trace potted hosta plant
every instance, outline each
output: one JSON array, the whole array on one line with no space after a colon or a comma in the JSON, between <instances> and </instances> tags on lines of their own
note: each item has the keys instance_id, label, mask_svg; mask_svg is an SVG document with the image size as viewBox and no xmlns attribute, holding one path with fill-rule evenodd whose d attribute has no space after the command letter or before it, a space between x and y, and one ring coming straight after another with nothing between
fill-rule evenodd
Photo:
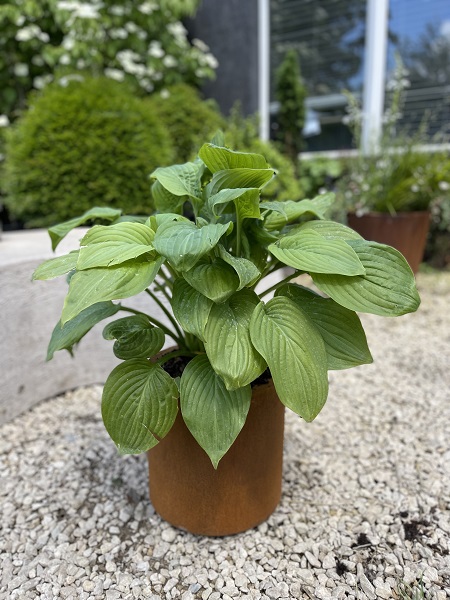
<instances>
[{"instance_id":1,"label":"potted hosta plant","mask_svg":"<svg viewBox=\"0 0 450 600\"><path fill-rule=\"evenodd\" d=\"M105 325L104 338L114 340L113 353L123 361L110 373L103 390L102 414L106 429L122 454L148 452L151 498L157 511L172 524L200 534L221 535L242 531L266 519L280 499L284 412L286 406L309 423L323 408L328 392L327 370L353 367L373 361L356 310L389 317L415 311L420 303L411 269L398 250L366 240L346 226L327 220L325 214L333 199L331 194L301 201L260 201L261 190L275 175L262 155L230 151L219 134L212 143L205 144L194 162L157 169L152 173L155 211L147 217L128 217L108 208L98 208L49 230L54 249L69 230L92 219L106 219L109 224L92 226L81 240L79 250L44 262L35 272L34 279L48 279L69 273L69 286L61 317L50 339L48 358L58 350L71 349L98 322L113 315L119 317ZM152 314L131 309L122 300L143 292L160 305L168 321L161 323ZM289 280L307 272L324 297ZM275 273L290 266L290 274L274 284ZM174 347L161 352L166 339L173 340ZM187 202L192 219L182 216Z\"/></svg>"}]
</instances>

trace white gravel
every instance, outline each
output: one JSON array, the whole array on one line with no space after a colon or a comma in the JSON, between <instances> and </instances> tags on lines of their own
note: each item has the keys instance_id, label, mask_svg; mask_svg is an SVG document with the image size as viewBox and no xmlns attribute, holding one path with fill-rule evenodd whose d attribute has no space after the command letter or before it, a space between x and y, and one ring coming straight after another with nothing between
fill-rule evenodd
<instances>
[{"instance_id":1,"label":"white gravel","mask_svg":"<svg viewBox=\"0 0 450 600\"><path fill-rule=\"evenodd\" d=\"M147 498L147 476L145 456L119 458L101 423L99 408L101 388L80 389L41 404L0 429L0 599L43 599L200 599L205 600L303 598L395 599L401 582L412 585L421 578L427 591L426 597L442 600L450 596L450 471L450 318L450 275L421 275L418 281L423 301L418 313L397 319L363 318L376 363L344 372L332 372L329 403L315 422L308 425L291 413L287 414L284 473L284 492L281 504L267 522L244 534L222 538L197 537L174 529L156 515Z\"/></svg>"}]
</instances>

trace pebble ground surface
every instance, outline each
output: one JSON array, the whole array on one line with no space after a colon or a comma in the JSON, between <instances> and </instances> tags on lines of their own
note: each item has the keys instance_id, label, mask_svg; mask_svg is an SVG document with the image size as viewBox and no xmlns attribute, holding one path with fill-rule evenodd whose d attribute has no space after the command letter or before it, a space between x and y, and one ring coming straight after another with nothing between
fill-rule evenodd
<instances>
[{"instance_id":1,"label":"pebble ground surface","mask_svg":"<svg viewBox=\"0 0 450 600\"><path fill-rule=\"evenodd\" d=\"M146 457L119 457L101 422L99 407L101 387L82 388L45 402L0 428L0 598L10 600L178 599L191 600L304 598L308 599L347 598L361 599L430 598L441 600L450 597L450 445L450 274L419 275L422 305L417 313L392 320L366 315L363 319L375 364L330 374L330 394L326 407L314 423L307 424L290 412L286 416L283 498L281 504L267 522L243 534L222 538L198 537L171 527L156 515L147 497Z\"/></svg>"}]
</instances>

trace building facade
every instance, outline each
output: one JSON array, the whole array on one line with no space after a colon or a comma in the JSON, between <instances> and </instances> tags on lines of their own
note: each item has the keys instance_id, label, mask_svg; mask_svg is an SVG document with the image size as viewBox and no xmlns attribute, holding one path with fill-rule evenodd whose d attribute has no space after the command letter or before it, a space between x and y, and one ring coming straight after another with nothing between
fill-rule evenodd
<instances>
[{"instance_id":1,"label":"building facade","mask_svg":"<svg viewBox=\"0 0 450 600\"><path fill-rule=\"evenodd\" d=\"M244 2L237 0L204 0L195 22L196 31L210 46L220 63L216 81L207 88L207 93L217 99L225 113L235 100L240 100L246 114L258 112L261 120L261 136L266 138L273 134L276 123L275 78L277 69L289 49L296 49L300 60L302 73L308 91L307 106L307 122L304 132L307 151L345 150L352 146L353 141L345 119L347 103L345 89L359 99L363 107L363 142L368 146L379 134L382 126L384 108L389 104L390 86L398 54L406 69L409 86L405 89L402 126L414 133L426 119L429 139L448 128L450 121L450 0L251 0Z\"/></svg>"}]
</instances>

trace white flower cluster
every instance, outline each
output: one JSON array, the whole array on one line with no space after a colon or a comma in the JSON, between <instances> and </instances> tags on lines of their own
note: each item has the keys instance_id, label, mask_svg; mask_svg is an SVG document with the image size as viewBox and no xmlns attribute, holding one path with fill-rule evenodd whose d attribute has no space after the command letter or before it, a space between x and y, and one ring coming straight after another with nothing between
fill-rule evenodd
<instances>
[{"instance_id":1,"label":"white flower cluster","mask_svg":"<svg viewBox=\"0 0 450 600\"><path fill-rule=\"evenodd\" d=\"M140 55L131 50L127 49L119 52L116 56L117 59L120 64L125 72L131 75L133 75L139 78L152 75L152 70L149 70L145 65L140 62L141 58Z\"/></svg>"},{"instance_id":2,"label":"white flower cluster","mask_svg":"<svg viewBox=\"0 0 450 600\"><path fill-rule=\"evenodd\" d=\"M31 24L18 30L16 34L15 39L20 42L25 42L29 41L33 39L37 39L45 43L49 42L49 35L41 30L40 27L35 24Z\"/></svg>"},{"instance_id":3,"label":"white flower cluster","mask_svg":"<svg viewBox=\"0 0 450 600\"><path fill-rule=\"evenodd\" d=\"M158 4L154 2L148 1L146 1L137 7L139 11L143 14L149 15L153 13L157 8L158 10Z\"/></svg>"},{"instance_id":4,"label":"white flower cluster","mask_svg":"<svg viewBox=\"0 0 450 600\"><path fill-rule=\"evenodd\" d=\"M103 4L100 2L79 2L75 0L60 0L57 4L57 9L68 11L72 13L72 23L75 18L90 19L98 19L100 16L99 10L102 8Z\"/></svg>"},{"instance_id":5,"label":"white flower cluster","mask_svg":"<svg viewBox=\"0 0 450 600\"><path fill-rule=\"evenodd\" d=\"M10 123L8 116L4 114L1 114L0 117L0 127L2 128L7 127Z\"/></svg>"}]
</instances>

